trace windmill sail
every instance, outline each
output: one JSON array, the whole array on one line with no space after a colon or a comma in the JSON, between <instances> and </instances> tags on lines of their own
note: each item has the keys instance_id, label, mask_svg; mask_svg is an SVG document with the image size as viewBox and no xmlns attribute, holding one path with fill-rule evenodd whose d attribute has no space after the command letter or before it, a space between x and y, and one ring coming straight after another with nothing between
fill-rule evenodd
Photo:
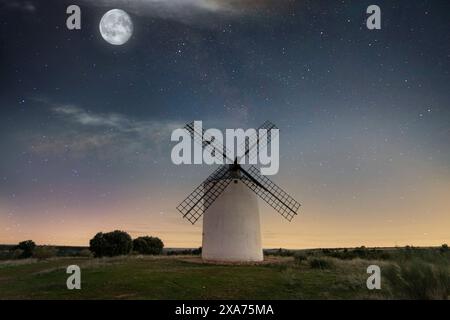
<instances>
[{"instance_id":1,"label":"windmill sail","mask_svg":"<svg viewBox=\"0 0 450 320\"><path fill-rule=\"evenodd\" d=\"M230 154L224 145L212 137L205 133L205 130L198 131L195 127L193 122L187 124L184 128L190 133L195 142L199 143L204 148L210 147L213 148L214 152L218 152L224 159L228 159L232 164L233 160L228 157L227 154Z\"/></svg>"},{"instance_id":2,"label":"windmill sail","mask_svg":"<svg viewBox=\"0 0 450 320\"><path fill-rule=\"evenodd\" d=\"M245 170L238 164L240 159L233 161L227 157L227 150L221 143L206 135L204 130L199 131L195 127L193 121L184 127L191 135L194 140L205 148L210 147L235 164L231 165L223 165L216 170L204 181L184 200L177 206L177 210L188 220L193 224L200 218L203 214L227 187L234 178L240 180L263 200L290 222L297 213L300 204L268 178L259 174L259 169L254 166L250 166L248 170ZM268 120L259 127L256 135L253 135L245 141L245 152L243 157L248 155L251 159L272 140L272 133L271 129L278 129L275 125ZM265 135L259 136L259 129L267 129Z\"/></svg>"},{"instance_id":3,"label":"windmill sail","mask_svg":"<svg viewBox=\"0 0 450 320\"><path fill-rule=\"evenodd\" d=\"M229 184L231 180L231 172L228 165L223 165L215 171L203 182L184 200L177 206L177 210L189 221L193 224L202 216L204 212L217 198Z\"/></svg>"},{"instance_id":4,"label":"windmill sail","mask_svg":"<svg viewBox=\"0 0 450 320\"><path fill-rule=\"evenodd\" d=\"M252 165L247 171L241 168L240 169L244 176L241 180L263 200L282 215L286 220L291 221L297 213L300 206L300 204L268 178L259 174L259 169Z\"/></svg>"},{"instance_id":5,"label":"windmill sail","mask_svg":"<svg viewBox=\"0 0 450 320\"><path fill-rule=\"evenodd\" d=\"M245 151L244 154L238 161L240 164L240 160L244 158L248 155L248 163L257 156L258 152L259 152L269 144L272 138L272 129L278 129L274 124L269 121L265 121L256 131L254 135L252 135L247 139L244 142L239 148L245 147ZM267 131L263 135L259 135L259 130L264 129Z\"/></svg>"}]
</instances>

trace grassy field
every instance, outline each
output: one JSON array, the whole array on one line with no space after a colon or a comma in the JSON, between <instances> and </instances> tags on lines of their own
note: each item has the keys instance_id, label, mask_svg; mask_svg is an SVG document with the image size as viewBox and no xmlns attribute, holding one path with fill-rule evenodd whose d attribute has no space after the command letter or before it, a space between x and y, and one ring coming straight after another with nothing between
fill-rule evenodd
<instances>
[{"instance_id":1,"label":"grassy field","mask_svg":"<svg viewBox=\"0 0 450 320\"><path fill-rule=\"evenodd\" d=\"M444 299L449 297L450 283L450 272L447 255L437 262L436 257L432 257L433 263L427 262L427 255L410 259L398 258L387 260L376 260L356 258L346 259L314 254L299 257L269 257L265 263L260 265L218 265L202 263L199 257L189 256L130 256L98 259L90 258L54 258L40 261L33 259L17 260L0 262L0 299L390 299L403 298ZM72 264L80 265L82 272L82 290L67 290L66 285L66 267ZM368 290L366 286L367 273L366 269L369 264L378 264L382 270L382 290Z\"/></svg>"}]
</instances>

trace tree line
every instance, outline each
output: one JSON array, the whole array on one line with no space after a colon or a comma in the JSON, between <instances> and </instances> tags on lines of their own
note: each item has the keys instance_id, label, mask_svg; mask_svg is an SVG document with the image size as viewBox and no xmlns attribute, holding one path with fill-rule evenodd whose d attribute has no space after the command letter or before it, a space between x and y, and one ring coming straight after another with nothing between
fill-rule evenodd
<instances>
[{"instance_id":1,"label":"tree line","mask_svg":"<svg viewBox=\"0 0 450 320\"><path fill-rule=\"evenodd\" d=\"M111 232L98 232L89 242L90 245L88 250L85 248L76 253L72 253L72 255L82 256L107 257L122 255L127 255L133 252L134 253L148 255L159 255L163 253L164 243L159 237L143 236L133 239L127 232L116 230ZM58 255L58 248L51 246L37 246L33 240L26 240L11 248L9 257L15 259L24 259L32 257L42 259L53 257Z\"/></svg>"}]
</instances>

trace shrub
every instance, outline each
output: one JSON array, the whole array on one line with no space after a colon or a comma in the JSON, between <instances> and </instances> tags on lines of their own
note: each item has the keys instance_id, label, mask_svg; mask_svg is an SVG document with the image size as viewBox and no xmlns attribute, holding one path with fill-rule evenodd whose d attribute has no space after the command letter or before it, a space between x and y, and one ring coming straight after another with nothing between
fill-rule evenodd
<instances>
[{"instance_id":1,"label":"shrub","mask_svg":"<svg viewBox=\"0 0 450 320\"><path fill-rule=\"evenodd\" d=\"M11 258L14 259L21 259L21 258L23 255L24 250L20 249L15 249L12 251Z\"/></svg>"},{"instance_id":2,"label":"shrub","mask_svg":"<svg viewBox=\"0 0 450 320\"><path fill-rule=\"evenodd\" d=\"M13 258L13 252L9 250L1 250L0 253L0 260L9 260Z\"/></svg>"},{"instance_id":3,"label":"shrub","mask_svg":"<svg viewBox=\"0 0 450 320\"><path fill-rule=\"evenodd\" d=\"M137 253L144 254L157 255L161 254L164 246L163 242L159 238L155 237L143 236L145 237L139 237L133 240L133 250L139 252Z\"/></svg>"},{"instance_id":4,"label":"shrub","mask_svg":"<svg viewBox=\"0 0 450 320\"><path fill-rule=\"evenodd\" d=\"M314 269L331 269L335 267L335 265L333 261L329 259L321 258L312 258L309 262L310 267Z\"/></svg>"},{"instance_id":5,"label":"shrub","mask_svg":"<svg viewBox=\"0 0 450 320\"><path fill-rule=\"evenodd\" d=\"M278 249L273 251L269 251L269 254L276 256L292 256L294 255L294 251L286 249L280 248Z\"/></svg>"},{"instance_id":6,"label":"shrub","mask_svg":"<svg viewBox=\"0 0 450 320\"><path fill-rule=\"evenodd\" d=\"M88 249L83 249L79 251L77 255L81 257L90 257L92 256L92 252Z\"/></svg>"},{"instance_id":7,"label":"shrub","mask_svg":"<svg viewBox=\"0 0 450 320\"><path fill-rule=\"evenodd\" d=\"M175 250L171 250L167 251L167 255L171 256L174 255L200 255L202 252L202 247L197 248L199 249L193 249Z\"/></svg>"},{"instance_id":8,"label":"shrub","mask_svg":"<svg viewBox=\"0 0 450 320\"><path fill-rule=\"evenodd\" d=\"M402 249L399 249L395 252L392 253L393 259L397 261L400 264L414 261L419 260L423 262L427 262L433 264L448 265L450 256L445 253L445 247L435 248L420 248L406 247Z\"/></svg>"},{"instance_id":9,"label":"shrub","mask_svg":"<svg viewBox=\"0 0 450 320\"><path fill-rule=\"evenodd\" d=\"M133 243L131 238L129 234L123 231L115 230L115 231L107 233L100 232L95 235L93 239L90 240L90 250L94 255L96 257L110 256L125 255L131 252Z\"/></svg>"},{"instance_id":10,"label":"shrub","mask_svg":"<svg viewBox=\"0 0 450 320\"><path fill-rule=\"evenodd\" d=\"M449 248L447 244L443 244L440 248L441 249L439 249L441 253L445 253L449 252Z\"/></svg>"},{"instance_id":11,"label":"shrub","mask_svg":"<svg viewBox=\"0 0 450 320\"><path fill-rule=\"evenodd\" d=\"M389 252L385 250L375 249L377 248L368 249L362 245L361 247L349 250L350 249L322 249L321 252L323 255L343 260L349 260L357 258L363 259L380 260L387 260L391 258L391 256Z\"/></svg>"},{"instance_id":12,"label":"shrub","mask_svg":"<svg viewBox=\"0 0 450 320\"><path fill-rule=\"evenodd\" d=\"M448 299L450 292L450 274L447 267L435 266L420 260L411 260L400 265L393 265L387 268L385 272L386 277L390 283L395 296L401 298L426 300L431 299Z\"/></svg>"},{"instance_id":13,"label":"shrub","mask_svg":"<svg viewBox=\"0 0 450 320\"><path fill-rule=\"evenodd\" d=\"M22 259L31 257L36 246L36 244L31 240L27 240L19 243L13 250L15 251L19 249L21 252L19 256L17 256L17 258ZM17 251L16 254L18 253Z\"/></svg>"},{"instance_id":14,"label":"shrub","mask_svg":"<svg viewBox=\"0 0 450 320\"><path fill-rule=\"evenodd\" d=\"M302 262L307 260L307 255L303 253L297 253L294 255L294 259L296 263L301 264Z\"/></svg>"},{"instance_id":15,"label":"shrub","mask_svg":"<svg viewBox=\"0 0 450 320\"><path fill-rule=\"evenodd\" d=\"M56 256L58 252L58 249L55 248L50 246L38 246L34 249L33 256L34 258L41 259L46 259L51 258Z\"/></svg>"}]
</instances>

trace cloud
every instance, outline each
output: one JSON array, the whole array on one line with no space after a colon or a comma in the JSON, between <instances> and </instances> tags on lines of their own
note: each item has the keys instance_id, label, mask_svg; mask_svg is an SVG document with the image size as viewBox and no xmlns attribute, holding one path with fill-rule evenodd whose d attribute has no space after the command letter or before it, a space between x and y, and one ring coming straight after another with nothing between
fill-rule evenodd
<instances>
[{"instance_id":1,"label":"cloud","mask_svg":"<svg viewBox=\"0 0 450 320\"><path fill-rule=\"evenodd\" d=\"M55 113L63 116L69 121L82 125L95 127L102 126L110 127L124 131L131 131L135 129L135 124L133 124L131 120L122 115L111 113L107 114L93 113L86 111L76 106L70 105L63 105L61 106L57 106L51 109Z\"/></svg>"},{"instance_id":2,"label":"cloud","mask_svg":"<svg viewBox=\"0 0 450 320\"><path fill-rule=\"evenodd\" d=\"M132 1L124 0L83 0L88 3L97 6L109 8L114 7L123 9L133 14L175 20L186 23L195 23L204 22L203 18L207 16L212 16L217 17L217 15L226 16L237 16L246 15L259 12L259 10L270 6L275 7L283 6L278 1L264 0L136 0Z\"/></svg>"},{"instance_id":3,"label":"cloud","mask_svg":"<svg viewBox=\"0 0 450 320\"><path fill-rule=\"evenodd\" d=\"M3 4L6 8L10 9L23 11L31 13L33 13L36 11L36 7L32 2L27 0L23 1L17 0L13 0L3 1L4 0L0 1L0 4Z\"/></svg>"},{"instance_id":4,"label":"cloud","mask_svg":"<svg viewBox=\"0 0 450 320\"><path fill-rule=\"evenodd\" d=\"M96 128L105 128L114 129L116 132L124 134L135 134L144 138L150 138L153 140L159 140L159 137L168 133L177 128L178 128L184 124L173 121L159 121L153 120L139 121L121 114L115 113L95 113L87 111L79 107L71 105L64 105L51 108L53 112L64 117L65 120L77 124L88 127Z\"/></svg>"},{"instance_id":5,"label":"cloud","mask_svg":"<svg viewBox=\"0 0 450 320\"><path fill-rule=\"evenodd\" d=\"M69 153L74 156L81 157L94 153L100 157L127 158L146 157L161 151L169 144L171 132L175 129L183 126L182 122L171 121L139 120L117 113L101 113L91 112L80 107L72 105L52 105L51 112L61 120L60 124L65 130L58 130L58 134L49 134L48 138L44 140L40 139L33 143L33 151L40 154L53 153Z\"/></svg>"}]
</instances>

